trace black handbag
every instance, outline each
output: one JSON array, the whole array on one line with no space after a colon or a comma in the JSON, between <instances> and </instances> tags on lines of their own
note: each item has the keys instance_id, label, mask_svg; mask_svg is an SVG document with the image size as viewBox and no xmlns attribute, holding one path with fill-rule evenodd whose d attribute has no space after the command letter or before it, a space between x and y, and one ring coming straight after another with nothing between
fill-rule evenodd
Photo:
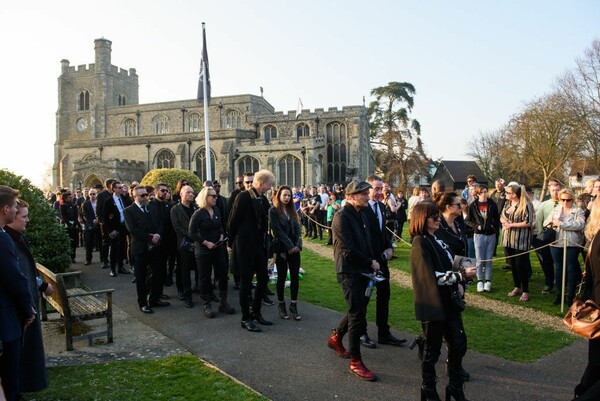
<instances>
[{"instance_id":1,"label":"black handbag","mask_svg":"<svg viewBox=\"0 0 600 401\"><path fill-rule=\"evenodd\" d=\"M189 252L194 252L195 248L195 243L191 242L185 237L184 237L180 245L180 249Z\"/></svg>"},{"instance_id":2,"label":"black handbag","mask_svg":"<svg viewBox=\"0 0 600 401\"><path fill-rule=\"evenodd\" d=\"M552 229L551 223L546 226L543 227L541 232L538 237L540 241L547 243L554 242L556 239L556 231L553 227Z\"/></svg>"}]
</instances>

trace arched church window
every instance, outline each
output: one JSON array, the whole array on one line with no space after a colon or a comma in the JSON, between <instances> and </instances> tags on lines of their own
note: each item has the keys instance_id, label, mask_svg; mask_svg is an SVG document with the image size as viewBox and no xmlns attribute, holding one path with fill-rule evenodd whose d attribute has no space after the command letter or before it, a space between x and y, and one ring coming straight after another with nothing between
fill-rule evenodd
<instances>
[{"instance_id":1,"label":"arched church window","mask_svg":"<svg viewBox=\"0 0 600 401\"><path fill-rule=\"evenodd\" d=\"M263 130L264 136L264 140L266 144L270 143L271 138L272 139L276 139L277 137L277 129L275 126L271 125L266 125Z\"/></svg>"},{"instance_id":2,"label":"arched church window","mask_svg":"<svg viewBox=\"0 0 600 401\"><path fill-rule=\"evenodd\" d=\"M246 172L255 172L259 171L259 160L251 156L246 155L246 156L241 157L238 161L238 175L241 175Z\"/></svg>"},{"instance_id":3,"label":"arched church window","mask_svg":"<svg viewBox=\"0 0 600 401\"><path fill-rule=\"evenodd\" d=\"M81 90L78 97L78 110L81 111L89 110L90 101L89 100L90 94L88 90Z\"/></svg>"},{"instance_id":4,"label":"arched church window","mask_svg":"<svg viewBox=\"0 0 600 401\"><path fill-rule=\"evenodd\" d=\"M134 119L128 118L123 121L122 126L122 136L137 136L138 134L137 127L137 123Z\"/></svg>"},{"instance_id":5,"label":"arched church window","mask_svg":"<svg viewBox=\"0 0 600 401\"><path fill-rule=\"evenodd\" d=\"M158 115L153 118L152 123L153 134L167 134L169 131L169 121L166 115Z\"/></svg>"},{"instance_id":6,"label":"arched church window","mask_svg":"<svg viewBox=\"0 0 600 401\"><path fill-rule=\"evenodd\" d=\"M348 157L347 153L348 141L346 126L344 123L337 122L333 122L326 125L326 153L327 157L325 162L326 170L326 176L325 178L327 182L343 182L346 178L346 170Z\"/></svg>"},{"instance_id":7,"label":"arched church window","mask_svg":"<svg viewBox=\"0 0 600 401\"><path fill-rule=\"evenodd\" d=\"M282 185L287 185L291 187L297 186L298 188L301 184L301 163L300 159L290 154L284 156L279 160L278 165L278 172L279 174L277 182Z\"/></svg>"},{"instance_id":8,"label":"arched church window","mask_svg":"<svg viewBox=\"0 0 600 401\"><path fill-rule=\"evenodd\" d=\"M196 132L203 131L203 118L199 115L201 114L193 112L188 114L186 117L186 131L189 132Z\"/></svg>"},{"instance_id":9,"label":"arched church window","mask_svg":"<svg viewBox=\"0 0 600 401\"><path fill-rule=\"evenodd\" d=\"M164 150L159 151L156 156L156 168L174 168L175 166L175 154L171 151L167 149L162 149Z\"/></svg>"},{"instance_id":10,"label":"arched church window","mask_svg":"<svg viewBox=\"0 0 600 401\"><path fill-rule=\"evenodd\" d=\"M303 137L309 137L310 135L310 129L309 125L305 124L306 123L301 123L296 126L296 132L297 138L298 140Z\"/></svg>"},{"instance_id":11,"label":"arched church window","mask_svg":"<svg viewBox=\"0 0 600 401\"><path fill-rule=\"evenodd\" d=\"M196 153L195 160L197 177L198 176L202 182L208 180L208 176L206 166L206 148L200 148ZM216 159L214 154L211 149L210 155L211 159L210 158L211 164L211 174L212 180L216 180L215 173L215 167Z\"/></svg>"}]
</instances>

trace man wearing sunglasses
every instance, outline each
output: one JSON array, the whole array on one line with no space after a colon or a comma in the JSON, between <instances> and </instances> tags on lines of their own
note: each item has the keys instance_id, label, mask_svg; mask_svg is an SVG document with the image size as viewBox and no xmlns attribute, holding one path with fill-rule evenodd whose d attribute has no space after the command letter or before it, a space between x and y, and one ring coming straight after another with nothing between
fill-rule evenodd
<instances>
[{"instance_id":1,"label":"man wearing sunglasses","mask_svg":"<svg viewBox=\"0 0 600 401\"><path fill-rule=\"evenodd\" d=\"M229 218L229 214L232 209L234 203L236 198L239 194L247 189L246 186L245 181L247 181L251 184L253 180L254 174L249 172L244 172L243 174L237 177L236 184L236 188L231 194L228 200L223 220L225 222L227 222ZM234 290L239 290L240 286L240 276L237 268L234 264L233 257L230 266L234 281ZM227 232L227 229L224 230Z\"/></svg>"},{"instance_id":2,"label":"man wearing sunglasses","mask_svg":"<svg viewBox=\"0 0 600 401\"><path fill-rule=\"evenodd\" d=\"M158 208L155 204L149 202L148 194L144 186L139 186L134 189L134 203L125 209L125 222L132 238L131 251L134 260L138 306L141 312L149 314L153 313L152 306L167 306L170 304L161 300L160 295L162 291L162 279L158 276L162 273L160 264L159 249L163 227ZM148 276L150 280L150 287L147 286Z\"/></svg>"},{"instance_id":3,"label":"man wearing sunglasses","mask_svg":"<svg viewBox=\"0 0 600 401\"><path fill-rule=\"evenodd\" d=\"M159 213L163 226L163 235L161 241L161 245L158 252L160 260L161 270L159 277L161 284L161 289L160 293L162 299L168 299L168 296L164 295L162 287L173 285L173 275L177 253L176 234L173 228L170 215L172 205L170 201L170 191L168 187L165 183L158 183L155 188L155 198L151 203L155 204Z\"/></svg>"}]
</instances>

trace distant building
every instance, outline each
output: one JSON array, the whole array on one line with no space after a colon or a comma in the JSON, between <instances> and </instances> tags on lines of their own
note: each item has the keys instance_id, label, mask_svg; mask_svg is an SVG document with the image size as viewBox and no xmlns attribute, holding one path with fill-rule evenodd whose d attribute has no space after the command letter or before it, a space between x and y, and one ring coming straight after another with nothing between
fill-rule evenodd
<instances>
[{"instance_id":1,"label":"distant building","mask_svg":"<svg viewBox=\"0 0 600 401\"><path fill-rule=\"evenodd\" d=\"M440 180L445 183L447 191L462 191L465 187L467 183L465 178L469 175L475 175L478 182L488 184L488 179L484 174L475 161L441 161L432 178L432 182L436 180Z\"/></svg>"},{"instance_id":2,"label":"distant building","mask_svg":"<svg viewBox=\"0 0 600 401\"><path fill-rule=\"evenodd\" d=\"M61 74L58 79L59 104L57 112L55 153L53 171L53 185L70 187L95 185L112 176L126 183L141 179L152 168L176 168L194 170L203 182L207 177L203 106L194 99L139 105L138 78L135 68L121 69L111 64L111 41L98 38L95 42L95 64L72 67L67 60L61 60ZM365 179L373 170L367 115L365 106L304 110L297 116L296 111L278 112L262 97L251 95L212 97L209 108L210 152L213 179L221 181L225 195L233 188L235 177L241 173L266 168L274 172L277 184L299 186L303 184L345 182L355 178Z\"/></svg>"}]
</instances>

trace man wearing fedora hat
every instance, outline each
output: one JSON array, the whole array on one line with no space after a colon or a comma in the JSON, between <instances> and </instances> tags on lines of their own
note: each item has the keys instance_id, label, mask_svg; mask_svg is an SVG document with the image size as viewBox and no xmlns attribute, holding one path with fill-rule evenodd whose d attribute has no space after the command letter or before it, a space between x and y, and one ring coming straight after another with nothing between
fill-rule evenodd
<instances>
[{"instance_id":1,"label":"man wearing fedora hat","mask_svg":"<svg viewBox=\"0 0 600 401\"><path fill-rule=\"evenodd\" d=\"M348 309L346 314L328 339L328 346L334 350L341 358L350 358L350 371L359 378L364 380L373 381L377 379L376 375L364 366L360 351L360 337L366 330L366 299L365 292L370 280L361 273L375 273L379 271L380 267L372 251L368 220L362 210L368 207L370 184L364 181L360 182L353 180L346 188L347 201L344 207L334 215L332 224L334 255L338 282L341 286ZM342 338L347 332L349 339L349 351L345 349L342 343Z\"/></svg>"}]
</instances>

